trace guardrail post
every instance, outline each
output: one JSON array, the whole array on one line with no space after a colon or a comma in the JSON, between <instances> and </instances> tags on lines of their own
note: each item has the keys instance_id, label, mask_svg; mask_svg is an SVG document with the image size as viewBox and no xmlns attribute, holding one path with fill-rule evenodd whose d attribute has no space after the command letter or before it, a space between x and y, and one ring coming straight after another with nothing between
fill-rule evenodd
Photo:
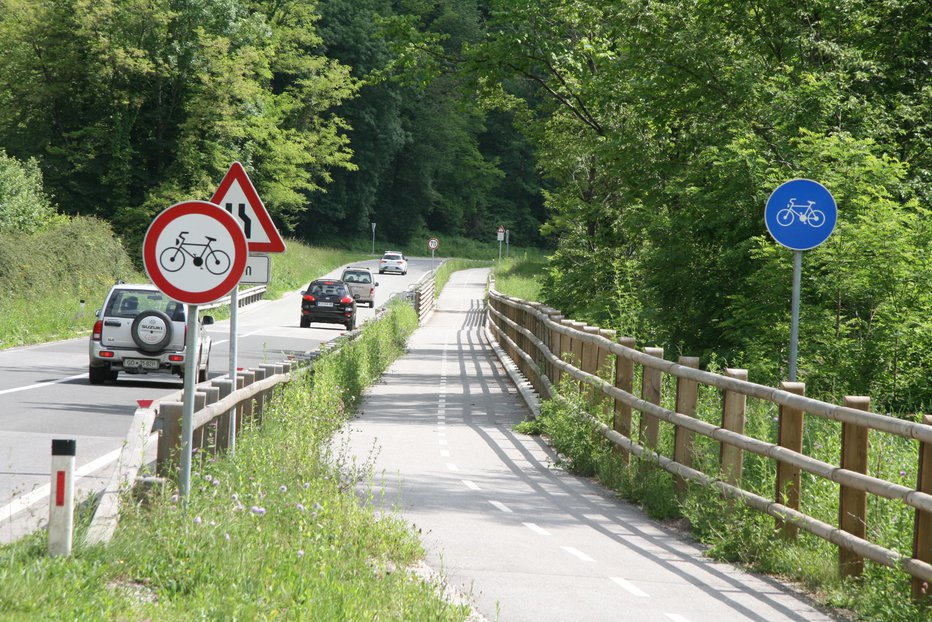
<instances>
[{"instance_id":1,"label":"guardrail post","mask_svg":"<svg viewBox=\"0 0 932 622\"><path fill-rule=\"evenodd\" d=\"M932 513L916 509L915 514L913 549L913 558L932 564ZM926 494L932 494L932 443L922 442L919 449L919 462L917 490ZM920 579L913 576L912 581L912 597L917 600L929 598L931 590L929 585ZM926 414L922 419L925 425L932 426L932 416Z\"/></svg>"},{"instance_id":2,"label":"guardrail post","mask_svg":"<svg viewBox=\"0 0 932 622\"><path fill-rule=\"evenodd\" d=\"M698 398L698 385L696 381L681 377L677 377L676 384L676 402L675 411L680 414L694 418L696 414ZM693 468L694 464L694 432L679 426L674 426L674 451L673 460L688 467ZM677 363L683 366L698 369L699 363L699 357L680 356ZM681 476L674 476L674 488L681 493L686 490L686 482Z\"/></svg>"},{"instance_id":3,"label":"guardrail post","mask_svg":"<svg viewBox=\"0 0 932 622\"><path fill-rule=\"evenodd\" d=\"M183 406L183 402L161 402L159 406L158 415L162 422L161 432L158 439L157 458L157 473L163 477L175 477L174 469L175 463L178 457L177 452L181 445L181 435Z\"/></svg>"},{"instance_id":4,"label":"guardrail post","mask_svg":"<svg viewBox=\"0 0 932 622\"><path fill-rule=\"evenodd\" d=\"M642 373L642 399L656 405L661 405L662 371L648 366L643 366ZM659 433L659 419L641 411L639 425L639 442L644 446L651 449L657 449ZM664 348L654 347L645 347L644 351L647 355L662 359L664 355Z\"/></svg>"},{"instance_id":5,"label":"guardrail post","mask_svg":"<svg viewBox=\"0 0 932 622\"><path fill-rule=\"evenodd\" d=\"M242 423L242 426L252 423L254 412L254 399L245 400L241 405L243 410L238 418ZM255 373L251 370L246 370L242 371L239 371L237 375L242 378L243 384L243 388L252 384L255 380Z\"/></svg>"},{"instance_id":6,"label":"guardrail post","mask_svg":"<svg viewBox=\"0 0 932 622\"><path fill-rule=\"evenodd\" d=\"M743 435L745 428L747 396L741 393L725 390L723 404L722 427L727 430ZM743 450L723 442L720 446L720 467L725 482L738 486L742 478L743 458ZM724 371L724 376L746 381L748 377L748 370L727 368Z\"/></svg>"},{"instance_id":7,"label":"guardrail post","mask_svg":"<svg viewBox=\"0 0 932 622\"><path fill-rule=\"evenodd\" d=\"M217 417L216 446L218 450L225 450L229 448L230 428L230 411L226 411ZM222 379L216 379L212 381L213 385L218 389L218 400L223 400L233 392L233 382L227 377Z\"/></svg>"},{"instance_id":8,"label":"guardrail post","mask_svg":"<svg viewBox=\"0 0 932 622\"><path fill-rule=\"evenodd\" d=\"M206 446L205 439L205 426L201 426L200 428L192 430L192 452L199 452ZM199 388L194 395L194 407L193 412L196 413L204 408L207 403L207 393Z\"/></svg>"},{"instance_id":9,"label":"guardrail post","mask_svg":"<svg viewBox=\"0 0 932 622\"><path fill-rule=\"evenodd\" d=\"M799 467L788 464L778 460L777 466L775 499L777 503L798 511L800 507L801 481L801 472ZM804 418L804 412L781 404L779 409L778 440L778 445L796 453L802 453ZM777 517L776 526L785 540L796 540L798 533L798 527ZM781 382L781 389L796 395L805 396L805 384L798 382Z\"/></svg>"},{"instance_id":10,"label":"guardrail post","mask_svg":"<svg viewBox=\"0 0 932 622\"><path fill-rule=\"evenodd\" d=\"M842 422L841 468L863 474L867 474L868 460L868 431L867 427ZM866 492L840 485L839 528L862 539L866 537ZM839 569L842 577L859 576L863 573L864 558L854 553L839 547ZM844 401L845 407L868 411L870 406L870 398L865 396L845 396Z\"/></svg>"},{"instance_id":11,"label":"guardrail post","mask_svg":"<svg viewBox=\"0 0 932 622\"><path fill-rule=\"evenodd\" d=\"M621 355L616 355L615 366L615 377L614 386L619 389L629 394L633 393L634 365L632 360ZM613 429L626 438L631 439L632 407L619 400L615 400L614 408ZM630 453L625 449L613 443L613 452L618 460L627 465L630 461ZM619 337L617 341L620 345L633 349L637 346L635 339L628 337Z\"/></svg>"},{"instance_id":12,"label":"guardrail post","mask_svg":"<svg viewBox=\"0 0 932 622\"><path fill-rule=\"evenodd\" d=\"M260 391L254 398L255 402L253 414L257 425L261 425L263 419L266 402L266 391ZM254 368L250 370L254 374L254 378L253 382L258 382L265 379L267 376L267 372L264 366L260 366L259 368Z\"/></svg>"},{"instance_id":13,"label":"guardrail post","mask_svg":"<svg viewBox=\"0 0 932 622\"><path fill-rule=\"evenodd\" d=\"M202 448L214 453L218 452L218 434L219 418L215 417L203 427L203 443ZM216 403L219 399L219 388L210 383L202 387L206 394L205 407Z\"/></svg>"}]
</instances>

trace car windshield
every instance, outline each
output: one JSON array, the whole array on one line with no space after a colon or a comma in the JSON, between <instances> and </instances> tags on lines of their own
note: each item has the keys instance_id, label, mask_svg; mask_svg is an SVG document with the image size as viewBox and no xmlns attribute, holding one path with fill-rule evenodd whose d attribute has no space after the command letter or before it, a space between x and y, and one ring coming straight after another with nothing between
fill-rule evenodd
<instances>
[{"instance_id":1,"label":"car windshield","mask_svg":"<svg viewBox=\"0 0 932 622\"><path fill-rule=\"evenodd\" d=\"M140 313L146 311L159 311L166 314L173 321L184 321L184 312L183 305L165 296L162 292L147 290L120 289L113 292L105 311L106 316L113 317L134 318Z\"/></svg>"}]
</instances>

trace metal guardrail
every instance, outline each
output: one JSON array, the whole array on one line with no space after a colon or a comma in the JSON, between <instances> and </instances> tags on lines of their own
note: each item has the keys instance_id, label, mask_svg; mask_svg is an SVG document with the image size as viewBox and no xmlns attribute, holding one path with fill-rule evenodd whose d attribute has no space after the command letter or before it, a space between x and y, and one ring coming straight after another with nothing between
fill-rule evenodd
<instances>
[{"instance_id":1,"label":"metal guardrail","mask_svg":"<svg viewBox=\"0 0 932 622\"><path fill-rule=\"evenodd\" d=\"M698 370L698 359L681 356L679 364L664 360L660 348L635 349L633 338L615 339L614 333L564 318L558 311L541 304L505 296L495 290L493 280L489 290L489 325L500 344L540 395L561 400L555 387L564 374L584 384L594 399L601 393L614 400L614 418L611 426L583 412L592 427L619 447L620 457L627 461L629 453L647 459L684 480L696 481L719 490L724 495L775 517L785 538L794 539L798 528L838 545L840 570L847 575L861 574L864 558L908 572L913 578L913 594L918 598L924 582L932 582L932 416L922 424L867 412L868 398L850 396L843 407L804 397L803 383L784 383L782 390L746 381L746 371L730 369L724 375ZM871 429L920 440L919 479L915 489L867 475L867 430ZM901 502L916 509L913 557L908 557L868 541L866 531L866 493ZM840 466L821 462L802 453L803 414L841 421L843 454ZM829 525L800 511L801 470L840 484L839 526ZM779 439L776 445L743 435L746 397L759 398L779 405ZM777 461L775 501L740 488L744 450ZM693 434L706 436L721 443L720 477L712 477L693 468ZM723 390L722 425L712 425L695 417L699 384ZM663 373L677 377L676 410L662 408L660 391ZM660 421L674 424L673 459L656 451ZM641 397L633 395L634 364L642 366ZM632 412L641 413L636 429L633 425ZM639 442L632 440L637 431ZM614 355L614 366L608 357Z\"/></svg>"},{"instance_id":2,"label":"metal guardrail","mask_svg":"<svg viewBox=\"0 0 932 622\"><path fill-rule=\"evenodd\" d=\"M267 289L266 285L262 285L238 291L238 306L241 307L254 303L264 298ZM199 310L206 310L218 308L229 305L231 297L228 295L215 302L208 304L199 306Z\"/></svg>"}]
</instances>

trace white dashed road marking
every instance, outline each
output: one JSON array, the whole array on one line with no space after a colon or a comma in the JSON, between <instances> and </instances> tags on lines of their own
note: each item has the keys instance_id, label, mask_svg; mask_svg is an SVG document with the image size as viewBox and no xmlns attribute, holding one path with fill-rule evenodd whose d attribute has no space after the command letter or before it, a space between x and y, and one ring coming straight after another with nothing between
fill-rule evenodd
<instances>
[{"instance_id":1,"label":"white dashed road marking","mask_svg":"<svg viewBox=\"0 0 932 622\"><path fill-rule=\"evenodd\" d=\"M581 551L575 548L566 546L562 546L561 548L572 555L585 562L594 562L595 560Z\"/></svg>"},{"instance_id":2,"label":"white dashed road marking","mask_svg":"<svg viewBox=\"0 0 932 622\"><path fill-rule=\"evenodd\" d=\"M472 489L473 490L481 490L479 486L470 480L461 480L464 485L468 488Z\"/></svg>"},{"instance_id":3,"label":"white dashed road marking","mask_svg":"<svg viewBox=\"0 0 932 622\"><path fill-rule=\"evenodd\" d=\"M674 622L690 622L688 619L681 615L672 613L666 613L664 614Z\"/></svg>"},{"instance_id":4,"label":"white dashed road marking","mask_svg":"<svg viewBox=\"0 0 932 622\"><path fill-rule=\"evenodd\" d=\"M540 535L547 536L552 535L548 531L533 523L525 522L524 525L531 530Z\"/></svg>"},{"instance_id":5,"label":"white dashed road marking","mask_svg":"<svg viewBox=\"0 0 932 622\"><path fill-rule=\"evenodd\" d=\"M649 595L625 579L620 577L609 577L612 581L633 595L639 597L649 597ZM680 620L677 622L689 622L684 620ZM667 614L668 616L677 614Z\"/></svg>"},{"instance_id":6,"label":"white dashed road marking","mask_svg":"<svg viewBox=\"0 0 932 622\"><path fill-rule=\"evenodd\" d=\"M488 502L501 511L505 513L512 513L512 510L505 505L497 501L489 500Z\"/></svg>"}]
</instances>

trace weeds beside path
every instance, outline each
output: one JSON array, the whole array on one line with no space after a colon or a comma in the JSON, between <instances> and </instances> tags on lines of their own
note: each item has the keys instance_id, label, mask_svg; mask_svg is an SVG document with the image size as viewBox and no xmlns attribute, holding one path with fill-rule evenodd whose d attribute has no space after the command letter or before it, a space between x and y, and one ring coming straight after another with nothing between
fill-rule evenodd
<instances>
[{"instance_id":1,"label":"weeds beside path","mask_svg":"<svg viewBox=\"0 0 932 622\"><path fill-rule=\"evenodd\" d=\"M0 619L19 620L74 619L180 620L203 619L244 620L269 619L306 620L463 620L467 612L442 599L434 587L412 577L404 568L423 555L419 542L403 523L392 516L376 515L359 506L354 491L357 474L345 469L329 444L334 431L344 423L365 388L399 355L416 324L416 316L407 304L394 305L384 320L367 324L360 338L317 360L314 374L289 384L276 395L261 428L245 429L234 457L201 457L194 468L192 490L187 504L179 502L174 490L166 490L127 510L114 539L108 547L77 547L72 558L47 558L43 533L0 549Z\"/></svg>"}]
</instances>

